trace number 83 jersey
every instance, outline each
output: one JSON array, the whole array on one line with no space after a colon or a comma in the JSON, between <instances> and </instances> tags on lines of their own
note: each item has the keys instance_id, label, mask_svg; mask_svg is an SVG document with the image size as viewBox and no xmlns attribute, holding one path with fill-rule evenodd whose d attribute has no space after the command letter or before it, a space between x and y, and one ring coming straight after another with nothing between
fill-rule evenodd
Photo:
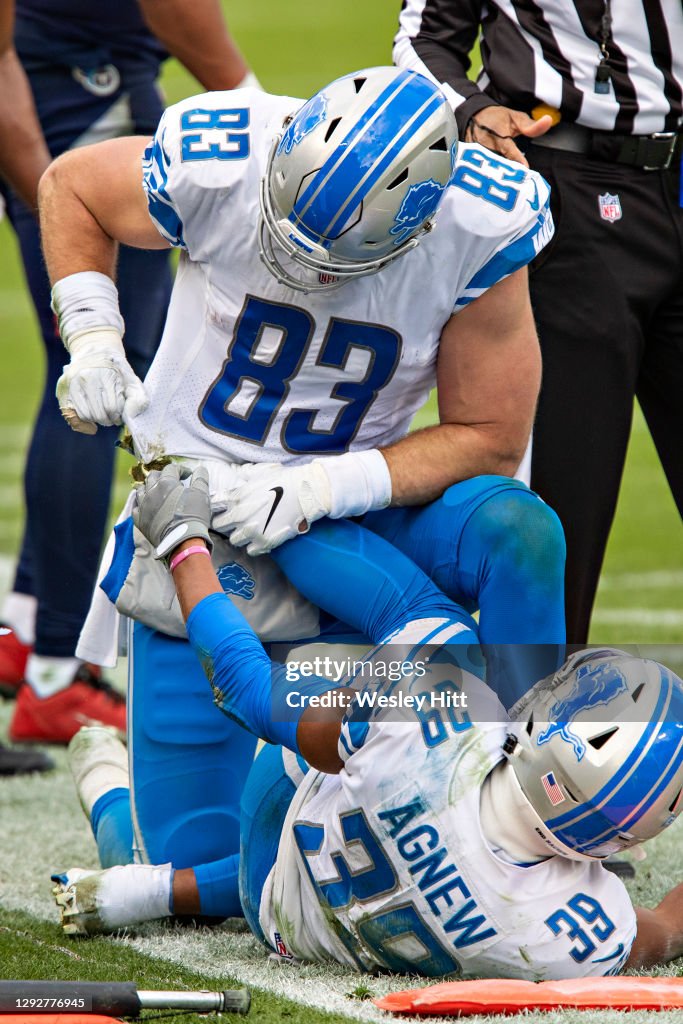
<instances>
[{"instance_id":1,"label":"number 83 jersey","mask_svg":"<svg viewBox=\"0 0 683 1024\"><path fill-rule=\"evenodd\" d=\"M259 189L274 136L303 101L247 89L193 97L167 109L143 159L143 182L152 219L164 238L182 251L162 341L146 381L151 405L130 424L138 453L146 461L163 453L242 462L307 460L312 457L384 445L404 435L435 382L435 364L440 334L447 320L497 282L531 260L552 236L547 183L538 175L475 146L462 146L455 173L437 214L435 229L414 249L375 275L353 280L334 290L304 294L279 283L259 259Z\"/></svg>"}]
</instances>

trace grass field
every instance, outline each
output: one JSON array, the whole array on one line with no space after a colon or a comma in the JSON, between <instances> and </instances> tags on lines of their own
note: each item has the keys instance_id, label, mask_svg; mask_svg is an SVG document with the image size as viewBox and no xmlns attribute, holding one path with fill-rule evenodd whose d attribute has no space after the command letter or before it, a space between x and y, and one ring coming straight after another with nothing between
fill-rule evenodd
<instances>
[{"instance_id":1,"label":"grass field","mask_svg":"<svg viewBox=\"0 0 683 1024\"><path fill-rule=\"evenodd\" d=\"M212 931L150 926L139 936L72 944L62 937L49 898L49 871L77 864L96 866L95 850L66 774L63 754L58 752L58 771L48 778L0 781L0 812L4 829L3 855L0 859L0 977L28 978L135 979L142 988L201 988L249 982L257 988L252 1017L267 1024L283 1018L302 1024L315 1020L377 1020L384 1017L367 1001L358 977L340 968L284 968L271 964L251 937L228 926ZM641 418L637 414L616 524L611 538L591 638L600 642L675 645L683 641L683 532ZM312 0L250 0L225 6L234 32L266 89L304 96L332 78L355 67L388 62L398 3L392 0L370 3L353 0L334 5ZM41 384L42 355L11 232L4 223L0 227L0 323L2 330L2 374L0 378L0 593L6 585L22 525L21 475L24 451ZM657 841L633 888L634 899L657 900L677 878L681 830L677 827ZM199 90L193 80L171 61L163 78L169 101ZM368 979L367 987L373 995L411 984L409 979ZM529 1021L576 1023L579 1015L555 1014L524 1017ZM616 1014L584 1014L587 1024L603 1024ZM0 735L4 734L11 708L0 706ZM126 487L123 466L119 472L116 505ZM645 1014L629 1014L628 1021L637 1024L649 1019ZM435 413L429 405L418 419L428 423Z\"/></svg>"}]
</instances>

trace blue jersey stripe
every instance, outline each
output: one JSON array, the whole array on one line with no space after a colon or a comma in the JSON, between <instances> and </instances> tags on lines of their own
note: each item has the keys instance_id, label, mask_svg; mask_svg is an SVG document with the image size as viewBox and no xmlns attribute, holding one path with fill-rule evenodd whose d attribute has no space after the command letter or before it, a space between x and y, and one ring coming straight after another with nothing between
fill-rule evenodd
<instances>
[{"instance_id":1,"label":"blue jersey stripe","mask_svg":"<svg viewBox=\"0 0 683 1024\"><path fill-rule=\"evenodd\" d=\"M522 236L495 254L474 276L466 285L465 292L471 289L487 289L522 267L527 265L537 256L537 249L534 244L534 240L544 226L546 213L549 209L547 202L531 229ZM463 300L459 298L456 305L461 304Z\"/></svg>"},{"instance_id":2,"label":"blue jersey stripe","mask_svg":"<svg viewBox=\"0 0 683 1024\"><path fill-rule=\"evenodd\" d=\"M160 138L158 133L143 153L143 186L147 196L149 213L160 232L172 245L185 248L182 221L167 189L170 159L164 147L163 130Z\"/></svg>"}]
</instances>

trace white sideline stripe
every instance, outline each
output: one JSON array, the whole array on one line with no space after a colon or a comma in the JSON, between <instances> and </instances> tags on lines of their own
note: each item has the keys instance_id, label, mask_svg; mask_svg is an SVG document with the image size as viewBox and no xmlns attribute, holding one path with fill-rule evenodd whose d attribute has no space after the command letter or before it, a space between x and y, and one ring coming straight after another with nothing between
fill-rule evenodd
<instances>
[{"instance_id":1,"label":"white sideline stripe","mask_svg":"<svg viewBox=\"0 0 683 1024\"><path fill-rule=\"evenodd\" d=\"M643 608L630 608L626 609L596 609L591 621L604 624L646 626L650 628L683 626L683 611L675 609L665 609L655 610Z\"/></svg>"},{"instance_id":2,"label":"white sideline stripe","mask_svg":"<svg viewBox=\"0 0 683 1024\"><path fill-rule=\"evenodd\" d=\"M599 591L626 589L653 589L683 587L683 569L679 570L659 570L647 572L632 572L612 573L602 576L599 585Z\"/></svg>"},{"instance_id":3,"label":"white sideline stripe","mask_svg":"<svg viewBox=\"0 0 683 1024\"><path fill-rule=\"evenodd\" d=\"M25 462L25 455L24 451L15 450L0 454L0 475L16 477L22 475Z\"/></svg>"},{"instance_id":4,"label":"white sideline stripe","mask_svg":"<svg viewBox=\"0 0 683 1024\"><path fill-rule=\"evenodd\" d=\"M31 427L25 424L13 423L0 425L0 443L4 447L20 448L26 445L30 437Z\"/></svg>"},{"instance_id":5,"label":"white sideline stripe","mask_svg":"<svg viewBox=\"0 0 683 1024\"><path fill-rule=\"evenodd\" d=\"M14 509L21 503L21 484L18 480L14 483L10 484L0 484L0 508L5 509Z\"/></svg>"}]
</instances>

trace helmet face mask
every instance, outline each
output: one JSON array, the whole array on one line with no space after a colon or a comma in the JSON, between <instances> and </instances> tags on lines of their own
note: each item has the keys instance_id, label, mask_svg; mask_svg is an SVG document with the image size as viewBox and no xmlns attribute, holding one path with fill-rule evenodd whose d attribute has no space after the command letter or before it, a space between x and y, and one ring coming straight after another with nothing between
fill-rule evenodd
<instances>
[{"instance_id":1,"label":"helmet face mask","mask_svg":"<svg viewBox=\"0 0 683 1024\"><path fill-rule=\"evenodd\" d=\"M671 824L683 807L683 683L672 672L655 662L634 658L618 651L602 649L575 654L536 694L516 731L516 742L505 746L518 783L538 821L537 831L553 851L574 859L600 858L646 841Z\"/></svg>"},{"instance_id":2,"label":"helmet face mask","mask_svg":"<svg viewBox=\"0 0 683 1024\"><path fill-rule=\"evenodd\" d=\"M260 192L259 246L262 259L277 279L298 291L313 291L338 287L349 279L376 273L418 244L417 236L432 227L433 218L452 173L457 143L455 118L438 86L419 74L388 67L366 69L333 82L307 102L285 125L282 133L274 140Z\"/></svg>"}]
</instances>

